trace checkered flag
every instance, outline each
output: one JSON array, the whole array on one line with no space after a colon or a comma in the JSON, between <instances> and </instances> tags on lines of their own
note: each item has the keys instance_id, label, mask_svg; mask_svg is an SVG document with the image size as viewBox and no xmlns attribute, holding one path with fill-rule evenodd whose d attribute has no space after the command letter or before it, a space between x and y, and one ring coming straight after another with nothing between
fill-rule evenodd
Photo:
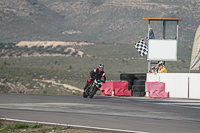
<instances>
[{"instance_id":1,"label":"checkered flag","mask_svg":"<svg viewBox=\"0 0 200 133\"><path fill-rule=\"evenodd\" d=\"M135 42L135 47L140 54L142 56L147 55L148 51L148 48L145 42L143 41L145 40L142 40L140 41L136 43Z\"/></svg>"}]
</instances>

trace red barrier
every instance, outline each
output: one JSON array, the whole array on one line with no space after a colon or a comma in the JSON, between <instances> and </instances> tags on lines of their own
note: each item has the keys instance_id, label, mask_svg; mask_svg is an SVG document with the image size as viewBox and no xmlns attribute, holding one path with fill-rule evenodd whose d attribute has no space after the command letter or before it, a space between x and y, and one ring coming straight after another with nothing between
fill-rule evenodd
<instances>
[{"instance_id":1,"label":"red barrier","mask_svg":"<svg viewBox=\"0 0 200 133\"><path fill-rule=\"evenodd\" d=\"M112 88L114 89L115 95L116 96L131 96L131 91L128 90L128 81L113 81L113 82L112 86L113 84Z\"/></svg>"},{"instance_id":2,"label":"red barrier","mask_svg":"<svg viewBox=\"0 0 200 133\"><path fill-rule=\"evenodd\" d=\"M145 92L149 92L149 98L169 98L169 92L166 93L165 90L165 83L161 82L145 82Z\"/></svg>"},{"instance_id":3,"label":"red barrier","mask_svg":"<svg viewBox=\"0 0 200 133\"><path fill-rule=\"evenodd\" d=\"M165 90L165 83L163 82L145 82L145 92L150 92L150 90L153 90L151 89L156 90Z\"/></svg>"},{"instance_id":4,"label":"red barrier","mask_svg":"<svg viewBox=\"0 0 200 133\"><path fill-rule=\"evenodd\" d=\"M102 91L101 95L103 96L110 95L111 97L112 91L111 87L112 83L111 81L106 81L106 82L101 84L101 86L100 90Z\"/></svg>"},{"instance_id":5,"label":"red barrier","mask_svg":"<svg viewBox=\"0 0 200 133\"><path fill-rule=\"evenodd\" d=\"M102 89L101 94L102 96L106 96L104 89L103 91Z\"/></svg>"},{"instance_id":6,"label":"red barrier","mask_svg":"<svg viewBox=\"0 0 200 133\"><path fill-rule=\"evenodd\" d=\"M112 95L112 91L114 91L114 96L131 96L131 91L128 90L128 82L126 81L107 81L104 83L102 83L102 85L100 89L102 92L102 96L109 95L107 96L111 96Z\"/></svg>"},{"instance_id":7,"label":"red barrier","mask_svg":"<svg viewBox=\"0 0 200 133\"><path fill-rule=\"evenodd\" d=\"M164 90L150 90L149 97L150 98L169 98L169 92L166 93Z\"/></svg>"}]
</instances>

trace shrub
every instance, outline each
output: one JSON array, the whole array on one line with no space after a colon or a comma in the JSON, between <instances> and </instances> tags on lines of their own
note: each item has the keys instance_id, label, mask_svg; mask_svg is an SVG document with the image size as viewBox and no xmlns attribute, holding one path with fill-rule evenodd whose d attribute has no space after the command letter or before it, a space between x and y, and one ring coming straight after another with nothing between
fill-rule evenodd
<instances>
[{"instance_id":1,"label":"shrub","mask_svg":"<svg viewBox=\"0 0 200 133\"><path fill-rule=\"evenodd\" d=\"M29 126L29 127L33 129L36 128L40 128L44 126L41 124L34 124Z\"/></svg>"},{"instance_id":2,"label":"shrub","mask_svg":"<svg viewBox=\"0 0 200 133\"><path fill-rule=\"evenodd\" d=\"M79 52L77 51L76 51L71 54L73 56L74 56Z\"/></svg>"},{"instance_id":3,"label":"shrub","mask_svg":"<svg viewBox=\"0 0 200 133\"><path fill-rule=\"evenodd\" d=\"M70 64L69 69L72 69L72 66Z\"/></svg>"},{"instance_id":4,"label":"shrub","mask_svg":"<svg viewBox=\"0 0 200 133\"><path fill-rule=\"evenodd\" d=\"M71 51L71 49L68 49L68 51L63 53L63 54L67 54L66 55L70 53Z\"/></svg>"},{"instance_id":5,"label":"shrub","mask_svg":"<svg viewBox=\"0 0 200 133\"><path fill-rule=\"evenodd\" d=\"M13 129L26 129L30 126L28 124L22 123L15 123L13 127L15 128Z\"/></svg>"}]
</instances>

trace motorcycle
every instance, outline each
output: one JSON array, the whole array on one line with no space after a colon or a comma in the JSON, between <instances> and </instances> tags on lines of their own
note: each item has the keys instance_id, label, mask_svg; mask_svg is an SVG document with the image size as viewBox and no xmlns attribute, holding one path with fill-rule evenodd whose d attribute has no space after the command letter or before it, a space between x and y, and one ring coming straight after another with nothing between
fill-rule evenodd
<instances>
[{"instance_id":1,"label":"motorcycle","mask_svg":"<svg viewBox=\"0 0 200 133\"><path fill-rule=\"evenodd\" d=\"M89 96L89 93L93 83L92 82L88 82L90 83L87 83L87 87L85 88L83 93L83 97L86 98Z\"/></svg>"},{"instance_id":2,"label":"motorcycle","mask_svg":"<svg viewBox=\"0 0 200 133\"><path fill-rule=\"evenodd\" d=\"M84 92L83 93L83 97L86 98L89 96L89 98L93 98L94 94L95 95L101 84L101 80L94 79L94 81L88 84Z\"/></svg>"}]
</instances>

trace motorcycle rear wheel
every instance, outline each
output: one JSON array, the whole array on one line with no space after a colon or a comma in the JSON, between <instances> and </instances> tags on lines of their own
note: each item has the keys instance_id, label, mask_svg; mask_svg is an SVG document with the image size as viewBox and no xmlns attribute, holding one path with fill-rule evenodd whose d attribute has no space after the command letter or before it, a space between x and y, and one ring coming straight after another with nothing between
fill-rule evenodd
<instances>
[{"instance_id":1,"label":"motorcycle rear wheel","mask_svg":"<svg viewBox=\"0 0 200 133\"><path fill-rule=\"evenodd\" d=\"M86 88L83 93L83 97L86 98L88 97L90 91L91 85L90 83Z\"/></svg>"}]
</instances>

